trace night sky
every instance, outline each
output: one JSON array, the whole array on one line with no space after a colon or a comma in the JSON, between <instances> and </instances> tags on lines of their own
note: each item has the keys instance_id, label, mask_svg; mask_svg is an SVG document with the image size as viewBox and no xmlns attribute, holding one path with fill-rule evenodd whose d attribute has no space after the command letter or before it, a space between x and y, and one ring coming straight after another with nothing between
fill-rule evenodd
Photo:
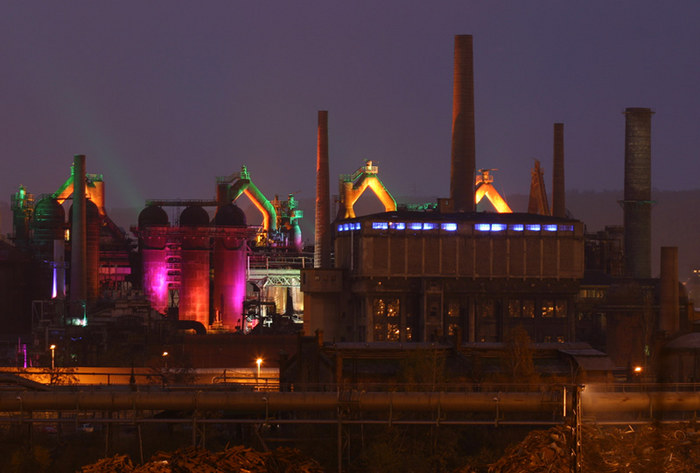
<instances>
[{"instance_id":1,"label":"night sky","mask_svg":"<svg viewBox=\"0 0 700 473\"><path fill-rule=\"evenodd\" d=\"M533 158L541 159L547 181L551 183L552 124L565 123L566 184L569 190L615 190L623 187L625 107L652 107L653 187L661 189L698 189L700 131L700 4L696 1L380 1L343 2L321 1L120 1L4 1L0 18L0 124L2 128L0 188L6 201L21 183L33 194L53 193L69 175L73 154L86 154L88 173L104 173L108 208L142 207L146 199L209 199L215 196L215 179L248 166L253 181L269 198L295 193L298 199L314 199L317 110L328 110L332 193L339 173L351 173L367 159L378 162L380 178L394 195L449 196L449 178L454 34L470 34L474 36L477 167L497 168L495 186L504 196L528 193Z\"/></svg>"}]
</instances>

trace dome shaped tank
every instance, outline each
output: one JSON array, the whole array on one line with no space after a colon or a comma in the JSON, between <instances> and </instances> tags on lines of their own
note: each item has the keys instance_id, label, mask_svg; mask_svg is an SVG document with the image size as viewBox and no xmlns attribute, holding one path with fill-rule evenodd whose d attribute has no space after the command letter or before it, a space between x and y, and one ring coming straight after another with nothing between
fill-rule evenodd
<instances>
[{"instance_id":1,"label":"dome shaped tank","mask_svg":"<svg viewBox=\"0 0 700 473\"><path fill-rule=\"evenodd\" d=\"M216 214L214 218L214 224L218 226L246 226L246 217L244 212L237 206L231 203L217 208Z\"/></svg>"},{"instance_id":2,"label":"dome shaped tank","mask_svg":"<svg viewBox=\"0 0 700 473\"><path fill-rule=\"evenodd\" d=\"M199 206L190 206L183 210L180 216L180 225L186 227L194 227L209 226L209 215L203 207Z\"/></svg>"},{"instance_id":3,"label":"dome shaped tank","mask_svg":"<svg viewBox=\"0 0 700 473\"><path fill-rule=\"evenodd\" d=\"M162 207L156 206L148 206L140 212L138 219L138 224L139 228L142 228L150 226L168 226L169 222L168 215Z\"/></svg>"}]
</instances>

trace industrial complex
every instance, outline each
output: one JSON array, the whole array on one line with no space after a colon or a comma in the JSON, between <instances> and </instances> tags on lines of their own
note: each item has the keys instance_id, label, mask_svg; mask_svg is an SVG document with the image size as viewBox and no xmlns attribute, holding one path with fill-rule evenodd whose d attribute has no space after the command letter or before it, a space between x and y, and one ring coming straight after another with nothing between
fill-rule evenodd
<instances>
[{"instance_id":1,"label":"industrial complex","mask_svg":"<svg viewBox=\"0 0 700 473\"><path fill-rule=\"evenodd\" d=\"M215 198L198 200L149 200L128 232L114 224L106 212L103 175L86 173L86 156L74 156L70 177L54 191L36 196L22 186L11 197L13 232L0 242L0 290L6 303L0 312L5 333L2 357L8 367L68 366L121 368L176 366L196 370L241 368L262 355L280 383L357 381L377 377L356 367L358 359L403 359L414 350L429 347L463 362L452 376L459 381L479 380L487 359L493 373L503 370L496 365L520 333L526 334L535 359L545 360L541 374L570 382L585 380L629 380L641 372L647 380L697 381L700 371L694 309L678 279L678 249L666 246L658 256L651 253L651 108L627 108L625 114L624 222L592 235L566 208L564 124L554 123L550 203L539 161L532 171L528 211L515 213L498 191L497 172L476 168L472 36L455 37L451 174L444 177L450 194L427 204L398 203L379 177L379 167L370 160L352 174L339 176L337 198L330 191L327 111L319 111L314 247L303 248L299 220L304 216L294 196L269 198L257 187L245 166L237 173L216 178ZM364 192L374 192L385 211L357 216L354 205ZM262 223L251 224L236 203L244 195L259 211ZM661 278L651 278L651 261L661 260Z\"/></svg>"}]
</instances>

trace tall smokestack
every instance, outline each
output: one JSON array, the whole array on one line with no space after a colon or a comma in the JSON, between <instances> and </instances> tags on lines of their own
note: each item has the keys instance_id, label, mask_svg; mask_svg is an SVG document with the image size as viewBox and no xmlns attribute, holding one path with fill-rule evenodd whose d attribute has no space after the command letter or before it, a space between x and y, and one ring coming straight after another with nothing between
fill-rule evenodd
<instances>
[{"instance_id":1,"label":"tall smokestack","mask_svg":"<svg viewBox=\"0 0 700 473\"><path fill-rule=\"evenodd\" d=\"M566 218L565 187L564 158L564 123L554 123L553 150L553 177L552 200L552 215L556 217Z\"/></svg>"},{"instance_id":2,"label":"tall smokestack","mask_svg":"<svg viewBox=\"0 0 700 473\"><path fill-rule=\"evenodd\" d=\"M318 138L317 147L316 192L315 227L314 268L330 268L330 201L329 178L328 132L328 111L318 111Z\"/></svg>"},{"instance_id":3,"label":"tall smokestack","mask_svg":"<svg viewBox=\"0 0 700 473\"><path fill-rule=\"evenodd\" d=\"M624 214L624 230L625 276L636 278L651 278L651 119L652 111L648 108L626 108L625 113L626 118L625 137L625 168L623 208Z\"/></svg>"},{"instance_id":4,"label":"tall smokestack","mask_svg":"<svg viewBox=\"0 0 700 473\"><path fill-rule=\"evenodd\" d=\"M674 335L680 330L679 307L678 255L678 247L662 247L661 252L660 275L660 308L659 329L665 332L670 336Z\"/></svg>"},{"instance_id":5,"label":"tall smokestack","mask_svg":"<svg viewBox=\"0 0 700 473\"><path fill-rule=\"evenodd\" d=\"M459 35L455 37L454 60L453 110L450 195L455 211L474 211L475 155L474 95L472 35Z\"/></svg>"},{"instance_id":6,"label":"tall smokestack","mask_svg":"<svg viewBox=\"0 0 700 473\"><path fill-rule=\"evenodd\" d=\"M86 188L85 155L75 155L72 169L73 185L73 193L72 216L70 236L71 242L71 278L70 291L71 315L78 317L83 315L82 307L87 297L87 273L86 269L87 253L86 208Z\"/></svg>"}]
</instances>

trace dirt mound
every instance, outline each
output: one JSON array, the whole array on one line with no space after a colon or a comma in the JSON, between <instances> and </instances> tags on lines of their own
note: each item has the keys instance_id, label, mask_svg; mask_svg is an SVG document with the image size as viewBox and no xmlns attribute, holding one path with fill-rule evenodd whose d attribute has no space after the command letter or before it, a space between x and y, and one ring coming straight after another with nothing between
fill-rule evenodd
<instances>
[{"instance_id":1,"label":"dirt mound","mask_svg":"<svg viewBox=\"0 0 700 473\"><path fill-rule=\"evenodd\" d=\"M623 428L584 426L581 431L580 461L581 471L606 473L655 472L678 473L697 473L700 463L700 426L694 423L678 423L665 425L628 426ZM489 473L532 473L541 472L560 473L576 471L572 429L562 426L543 431L533 431L519 444L507 450L504 456L489 467Z\"/></svg>"},{"instance_id":2,"label":"dirt mound","mask_svg":"<svg viewBox=\"0 0 700 473\"><path fill-rule=\"evenodd\" d=\"M226 473L230 472L269 473L282 471L286 473L323 473L323 470L316 461L305 456L299 451L295 449L281 447L271 452L260 452L239 445L220 452L214 453L206 450L194 448L181 449L174 452L158 452L144 465L134 466L128 455L116 455L112 457L102 459L95 463L81 468L80 473Z\"/></svg>"}]
</instances>

